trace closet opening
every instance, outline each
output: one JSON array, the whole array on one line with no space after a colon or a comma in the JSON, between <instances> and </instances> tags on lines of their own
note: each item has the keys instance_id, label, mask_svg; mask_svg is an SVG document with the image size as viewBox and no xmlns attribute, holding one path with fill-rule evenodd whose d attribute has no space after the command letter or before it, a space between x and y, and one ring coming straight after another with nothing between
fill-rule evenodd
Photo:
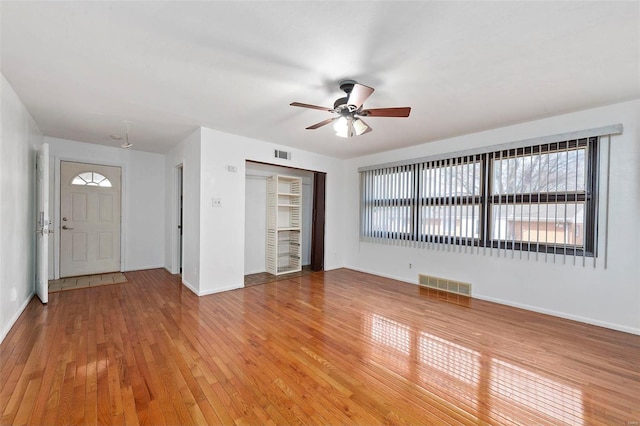
<instances>
[{"instance_id":1,"label":"closet opening","mask_svg":"<svg viewBox=\"0 0 640 426\"><path fill-rule=\"evenodd\" d=\"M246 160L245 175L245 286L261 284L324 270L325 206L326 184L326 173Z\"/></svg>"}]
</instances>

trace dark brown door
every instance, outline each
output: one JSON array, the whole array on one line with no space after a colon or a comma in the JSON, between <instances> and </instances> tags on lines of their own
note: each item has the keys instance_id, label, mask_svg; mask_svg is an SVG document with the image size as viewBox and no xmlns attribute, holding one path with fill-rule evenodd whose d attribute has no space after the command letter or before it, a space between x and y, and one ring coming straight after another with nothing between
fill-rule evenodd
<instances>
[{"instance_id":1,"label":"dark brown door","mask_svg":"<svg viewBox=\"0 0 640 426\"><path fill-rule=\"evenodd\" d=\"M322 172L314 172L313 204L312 223L311 269L313 271L324 271L324 247L325 225L325 209L326 173Z\"/></svg>"}]
</instances>

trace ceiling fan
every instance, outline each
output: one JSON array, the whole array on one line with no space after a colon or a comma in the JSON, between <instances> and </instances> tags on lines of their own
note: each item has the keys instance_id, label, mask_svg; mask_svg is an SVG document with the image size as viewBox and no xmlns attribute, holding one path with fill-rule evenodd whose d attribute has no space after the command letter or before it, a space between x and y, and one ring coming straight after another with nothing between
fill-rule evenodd
<instances>
[{"instance_id":1,"label":"ceiling fan","mask_svg":"<svg viewBox=\"0 0 640 426\"><path fill-rule=\"evenodd\" d=\"M373 109L363 109L363 104L375 90L373 88L360 84L353 80L345 80L340 83L340 89L344 91L347 96L337 99L334 103L333 108L324 107L296 102L291 103L290 106L300 107L320 110L330 112L336 114L336 117L330 118L310 126L305 129L312 130L321 127L333 122L337 136L344 137L349 137L358 136L372 131L372 128L363 121L360 117L408 117L411 111L410 107L383 108Z\"/></svg>"}]
</instances>

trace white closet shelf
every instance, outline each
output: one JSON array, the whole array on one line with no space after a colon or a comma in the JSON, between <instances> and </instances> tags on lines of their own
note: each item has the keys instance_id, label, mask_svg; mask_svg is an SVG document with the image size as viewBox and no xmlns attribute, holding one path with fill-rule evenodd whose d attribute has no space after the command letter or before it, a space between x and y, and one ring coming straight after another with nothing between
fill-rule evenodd
<instances>
[{"instance_id":1,"label":"white closet shelf","mask_svg":"<svg viewBox=\"0 0 640 426\"><path fill-rule=\"evenodd\" d=\"M278 256L281 257L290 257L295 259L299 259L299 256L296 255L288 252L284 253L278 253Z\"/></svg>"},{"instance_id":2,"label":"white closet shelf","mask_svg":"<svg viewBox=\"0 0 640 426\"><path fill-rule=\"evenodd\" d=\"M266 260L267 272L277 275L277 274L301 271L301 248L302 228L301 224L302 212L302 179L298 177L274 175L267 178L267 235Z\"/></svg>"}]
</instances>

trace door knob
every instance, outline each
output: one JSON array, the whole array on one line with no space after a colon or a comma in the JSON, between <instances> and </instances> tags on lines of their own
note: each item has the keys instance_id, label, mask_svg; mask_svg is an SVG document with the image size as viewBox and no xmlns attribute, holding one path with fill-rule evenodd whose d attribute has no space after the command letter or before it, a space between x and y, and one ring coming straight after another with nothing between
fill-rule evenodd
<instances>
[{"instance_id":1,"label":"door knob","mask_svg":"<svg viewBox=\"0 0 640 426\"><path fill-rule=\"evenodd\" d=\"M65 225L61 228L64 230L72 230L75 228L69 227L66 225Z\"/></svg>"}]
</instances>

